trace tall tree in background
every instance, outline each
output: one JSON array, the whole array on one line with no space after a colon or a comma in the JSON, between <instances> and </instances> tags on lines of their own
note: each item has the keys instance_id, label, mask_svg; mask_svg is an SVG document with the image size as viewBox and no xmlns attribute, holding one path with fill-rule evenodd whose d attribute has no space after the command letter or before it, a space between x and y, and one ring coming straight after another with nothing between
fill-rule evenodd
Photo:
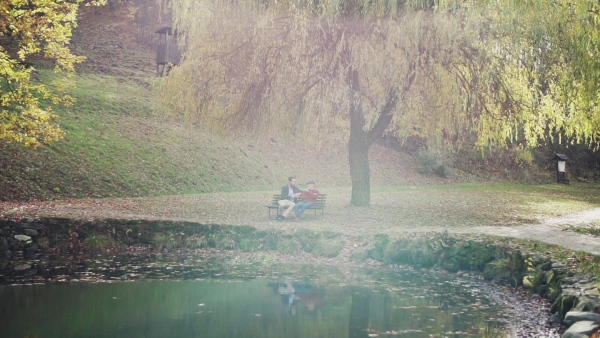
<instances>
[{"instance_id":1,"label":"tall tree in background","mask_svg":"<svg viewBox=\"0 0 600 338\"><path fill-rule=\"evenodd\" d=\"M211 128L289 137L291 133L296 143L322 144L326 143L338 145L345 140L348 144L352 189L352 204L358 206L370 205L370 172L368 158L369 147L401 116L411 112L411 98L418 100L429 81L438 81L446 71L439 62L451 63L457 50L455 45L460 41L459 18L410 7L404 8L385 2L308 2L299 7L294 3L258 5L254 2L241 2L233 6L226 2L181 1L171 1L179 29L186 31L186 61L165 80L161 93L169 109Z\"/></svg>"},{"instance_id":2,"label":"tall tree in background","mask_svg":"<svg viewBox=\"0 0 600 338\"><path fill-rule=\"evenodd\" d=\"M73 100L63 93L69 85L68 76L73 72L75 63L81 62L83 58L72 54L69 47L72 30L77 24L77 11L83 0L66 1L62 0L6 0L0 2L0 141L7 142L17 141L31 147L62 138L63 132L53 121L55 117L50 109L52 104L70 104ZM30 79L34 69L28 61L32 55L40 55L55 62L55 71L66 75L50 85L35 83ZM90 1L92 5L104 4L106 0ZM41 99L49 103L42 104Z\"/></svg>"},{"instance_id":3,"label":"tall tree in background","mask_svg":"<svg viewBox=\"0 0 600 338\"><path fill-rule=\"evenodd\" d=\"M518 144L534 146L560 136L571 142L583 142L599 145L598 82L598 5L589 0L564 3L560 1L456 0L391 2L387 1L351 1L337 0L311 1L247 2L170 0L177 28L186 33L186 58L183 64L161 83L161 97L168 109L212 130L294 138L295 143L323 144L348 142L352 184L352 204L358 206L370 205L370 178L368 151L373 142L386 133L404 137L416 133L431 139L443 137L455 141L464 130L477 134L479 146Z\"/></svg>"},{"instance_id":4,"label":"tall tree in background","mask_svg":"<svg viewBox=\"0 0 600 338\"><path fill-rule=\"evenodd\" d=\"M440 0L440 6L464 12L469 24L480 26L478 37L472 45L476 50L475 57L466 58L463 66L454 68L453 73L461 80L461 85L466 91L464 110L476 116L479 145L496 144L502 146L509 144L522 144L528 147L551 143L579 143L594 147L600 146L600 3L594 0L558 1L507 0L493 1L474 0L466 1Z\"/></svg>"}]
</instances>

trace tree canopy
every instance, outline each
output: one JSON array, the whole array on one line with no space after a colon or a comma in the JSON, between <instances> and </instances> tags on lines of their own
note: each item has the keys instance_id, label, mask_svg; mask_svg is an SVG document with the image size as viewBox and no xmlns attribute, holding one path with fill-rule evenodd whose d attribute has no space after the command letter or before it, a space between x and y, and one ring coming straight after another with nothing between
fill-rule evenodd
<instances>
[{"instance_id":1,"label":"tree canopy","mask_svg":"<svg viewBox=\"0 0 600 338\"><path fill-rule=\"evenodd\" d=\"M77 11L83 0L66 1L62 0L8 0L0 2L0 139L6 142L17 141L31 147L62 138L63 133L56 123L51 107L56 104L71 104L72 98L64 94L64 90L69 86L68 76L74 71L74 65L85 58L71 54L69 44L73 29L77 23ZM54 62L56 72L65 74L52 84L42 84L32 81L31 76L34 69L29 59L33 56L40 56ZM105 0L99 0L88 3L94 5L104 4Z\"/></svg>"},{"instance_id":2,"label":"tree canopy","mask_svg":"<svg viewBox=\"0 0 600 338\"><path fill-rule=\"evenodd\" d=\"M184 34L186 52L184 63L162 82L162 101L170 110L212 130L246 132L262 135L288 137L316 143L348 141L354 205L369 205L369 184L368 149L372 143L386 133L404 137L417 134L433 140L442 138L456 143L464 132L475 133L479 146L517 144L529 146L557 140L598 145L600 121L598 110L598 5L590 0L579 0L575 3L501 0L497 1L350 1L339 0L279 2L170 0L169 4L174 15L176 25Z\"/></svg>"},{"instance_id":3,"label":"tree canopy","mask_svg":"<svg viewBox=\"0 0 600 338\"><path fill-rule=\"evenodd\" d=\"M599 109L600 77L599 45L600 37L600 5L597 1L581 0L568 2L560 1L477 1L456 1L442 1L441 5L464 11L469 21L479 26L479 37L473 45L477 50L477 57L468 60L467 66L457 72L464 88L468 88L468 103L465 107L466 111L481 110L477 129L480 145L495 144L522 143L528 146L550 143L584 143L597 148L600 144L600 113Z\"/></svg>"}]
</instances>

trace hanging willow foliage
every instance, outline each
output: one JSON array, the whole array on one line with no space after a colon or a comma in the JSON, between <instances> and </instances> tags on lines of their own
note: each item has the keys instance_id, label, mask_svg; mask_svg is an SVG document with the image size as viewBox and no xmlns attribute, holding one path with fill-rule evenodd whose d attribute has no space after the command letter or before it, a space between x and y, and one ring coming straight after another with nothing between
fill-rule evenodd
<instances>
[{"instance_id":1,"label":"hanging willow foliage","mask_svg":"<svg viewBox=\"0 0 600 338\"><path fill-rule=\"evenodd\" d=\"M386 131L401 136L419 134L436 143L455 146L468 141L460 136L476 131L479 145L518 143L533 145L563 137L570 141L598 145L600 125L598 102L600 67L598 55L598 5L592 1L580 0L567 4L561 1L360 1L331 0L319 1L242 1L171 0L165 6L174 13L176 27L185 34L185 61L160 82L160 100L170 112L213 131L247 133L260 136L299 137L331 141L347 140L349 129L349 110L356 106L363 110L365 131L374 130L384 111L391 103L393 117ZM350 69L357 79L354 87L349 79Z\"/></svg>"},{"instance_id":2,"label":"hanging willow foliage","mask_svg":"<svg viewBox=\"0 0 600 338\"><path fill-rule=\"evenodd\" d=\"M355 2L331 1L296 3L214 2L180 0L170 2L178 28L186 32L185 62L167 78L161 81L161 100L169 110L209 129L225 132L235 131L284 136L303 135L308 131L318 132L329 140L348 140L348 111L353 100L358 100L364 112L364 130L372 129L391 97L399 97L398 116L411 114L409 100L418 100L427 89L428 81L440 80L449 73L439 63L453 64L459 40L460 17L418 8L424 5L417 1L410 7L399 8L397 2ZM360 90L350 89L348 75L350 67L359 73Z\"/></svg>"},{"instance_id":3,"label":"hanging willow foliage","mask_svg":"<svg viewBox=\"0 0 600 338\"><path fill-rule=\"evenodd\" d=\"M596 1L586 0L568 1L514 1L510 0L490 1L448 1L440 1L440 5L463 10L470 24L477 23L481 27L479 37L474 44L478 51L478 59L467 64L461 75L462 83L480 98L467 107L471 110L485 108L486 113L482 114L477 125L480 145L490 144L523 143L530 146L551 142L585 143L595 147L600 146L600 4Z\"/></svg>"}]
</instances>

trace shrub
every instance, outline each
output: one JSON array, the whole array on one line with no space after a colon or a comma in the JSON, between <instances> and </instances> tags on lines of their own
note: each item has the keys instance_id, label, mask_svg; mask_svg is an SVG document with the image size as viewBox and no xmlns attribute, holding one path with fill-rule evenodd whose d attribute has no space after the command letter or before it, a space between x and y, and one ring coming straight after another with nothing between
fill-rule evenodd
<instances>
[{"instance_id":1,"label":"shrub","mask_svg":"<svg viewBox=\"0 0 600 338\"><path fill-rule=\"evenodd\" d=\"M94 252L96 252L104 250L112 245L112 239L108 236L96 234L94 233L87 237L84 241L84 245L85 249Z\"/></svg>"},{"instance_id":2,"label":"shrub","mask_svg":"<svg viewBox=\"0 0 600 338\"><path fill-rule=\"evenodd\" d=\"M307 229L302 228L296 231L295 236L299 243L303 251L308 252L312 252L319 238L317 234Z\"/></svg>"},{"instance_id":3,"label":"shrub","mask_svg":"<svg viewBox=\"0 0 600 338\"><path fill-rule=\"evenodd\" d=\"M297 242L292 239L288 238L282 238L278 243L278 251L279 251L286 254L296 253L295 252L299 251L298 244Z\"/></svg>"},{"instance_id":4,"label":"shrub","mask_svg":"<svg viewBox=\"0 0 600 338\"><path fill-rule=\"evenodd\" d=\"M193 249L200 248L208 247L208 241L205 236L193 236L185 238L184 243L185 247L189 249Z\"/></svg>"},{"instance_id":5,"label":"shrub","mask_svg":"<svg viewBox=\"0 0 600 338\"><path fill-rule=\"evenodd\" d=\"M278 243L280 240L281 235L277 232L274 230L270 230L272 231L268 231L263 240L264 240L264 248L268 250L276 250L278 246Z\"/></svg>"},{"instance_id":6,"label":"shrub","mask_svg":"<svg viewBox=\"0 0 600 338\"><path fill-rule=\"evenodd\" d=\"M239 244L239 248L244 251L248 252L252 252L257 251L261 248L261 241L256 239L250 238L242 238Z\"/></svg>"},{"instance_id":7,"label":"shrub","mask_svg":"<svg viewBox=\"0 0 600 338\"><path fill-rule=\"evenodd\" d=\"M316 255L330 258L338 256L343 248L343 241L337 237L333 239L319 239L314 248L313 253Z\"/></svg>"},{"instance_id":8,"label":"shrub","mask_svg":"<svg viewBox=\"0 0 600 338\"><path fill-rule=\"evenodd\" d=\"M373 241L373 246L370 251L370 254L372 258L376 260L383 261L384 253L385 250L390 241L388 235L384 234L376 234Z\"/></svg>"},{"instance_id":9,"label":"shrub","mask_svg":"<svg viewBox=\"0 0 600 338\"><path fill-rule=\"evenodd\" d=\"M152 244L158 251L162 251L163 249L167 247L167 243L169 242L169 236L165 234L159 233L161 234L156 234L152 239Z\"/></svg>"},{"instance_id":10,"label":"shrub","mask_svg":"<svg viewBox=\"0 0 600 338\"><path fill-rule=\"evenodd\" d=\"M444 159L440 155L433 153L425 151L420 151L417 157L420 163L419 173L423 175L428 175L432 174L436 175L440 177L448 177L450 173L450 169L445 163Z\"/></svg>"},{"instance_id":11,"label":"shrub","mask_svg":"<svg viewBox=\"0 0 600 338\"><path fill-rule=\"evenodd\" d=\"M217 248L226 249L235 249L236 245L236 242L232 236L228 234L225 234L225 235L218 237L216 243L215 243Z\"/></svg>"}]
</instances>

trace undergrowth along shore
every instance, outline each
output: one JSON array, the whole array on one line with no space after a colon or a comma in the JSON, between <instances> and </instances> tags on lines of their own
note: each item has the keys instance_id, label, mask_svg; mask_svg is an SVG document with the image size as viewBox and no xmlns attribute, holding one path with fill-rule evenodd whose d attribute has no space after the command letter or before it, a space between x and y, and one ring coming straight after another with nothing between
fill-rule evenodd
<instances>
[{"instance_id":1,"label":"undergrowth along shore","mask_svg":"<svg viewBox=\"0 0 600 338\"><path fill-rule=\"evenodd\" d=\"M479 235L450 235L446 232L415 233L396 236L381 234L358 238L329 231L316 231L304 228L288 231L277 229L261 230L248 226L231 226L185 222L106 219L88 222L65 219L25 219L20 222L0 219L0 225L5 236L12 229L38 228L35 239L11 242L13 246L0 248L3 252L7 250L29 252L28 248L36 244L36 250L61 256L126 252L129 247L145 248L147 252L191 251L201 249L216 248L226 250L239 250L243 252L274 251L284 254L308 254L329 259L362 260L372 259L388 264L405 264L426 268L437 267L451 272L464 271L482 272L486 278L502 283L528 287L534 292L551 299L556 292L556 285L550 285L547 278L542 278L545 272L537 267L551 261L561 263L571 275L595 278L600 291L600 257L580 251L566 250L562 247L531 241Z\"/></svg>"},{"instance_id":2,"label":"undergrowth along shore","mask_svg":"<svg viewBox=\"0 0 600 338\"><path fill-rule=\"evenodd\" d=\"M315 231L304 228L289 230L276 229L261 230L248 226L233 226L184 222L104 219L84 222L70 219L46 218L27 218L22 220L0 219L0 245L3 252L18 253L0 259L2 282L15 283L43 282L46 268L44 256L53 256L53 260L76 261L102 258L111 260L115 257L164 254L186 257L227 252L242 258L247 251L256 259L268 259L270 252L290 257L300 257L307 263L341 265L359 261L371 265L370 260L392 266L409 265L416 268L441 269L451 272L467 272L473 275L482 274L484 278L498 284L521 288L533 295L547 299L551 304L552 321L563 323L574 314L597 311L597 303L594 299L600 291L600 257L580 252L570 252L526 241L504 240L487 236L457 236L437 232L392 236L380 233L373 236L359 238L328 231ZM324 259L307 259L317 257Z\"/></svg>"}]
</instances>

